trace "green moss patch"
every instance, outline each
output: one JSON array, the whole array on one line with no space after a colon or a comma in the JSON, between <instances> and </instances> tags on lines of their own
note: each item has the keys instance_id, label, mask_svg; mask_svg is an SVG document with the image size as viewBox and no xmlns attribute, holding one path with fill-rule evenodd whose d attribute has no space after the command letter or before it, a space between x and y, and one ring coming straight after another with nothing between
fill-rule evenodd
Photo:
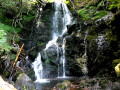
<instances>
[{"instance_id":1,"label":"green moss patch","mask_svg":"<svg viewBox=\"0 0 120 90\"><path fill-rule=\"evenodd\" d=\"M95 6L90 6L79 10L78 9L78 14L83 21L90 19L90 20L94 20L99 19L106 15L107 15L108 12L104 10L100 10L99 12Z\"/></svg>"}]
</instances>

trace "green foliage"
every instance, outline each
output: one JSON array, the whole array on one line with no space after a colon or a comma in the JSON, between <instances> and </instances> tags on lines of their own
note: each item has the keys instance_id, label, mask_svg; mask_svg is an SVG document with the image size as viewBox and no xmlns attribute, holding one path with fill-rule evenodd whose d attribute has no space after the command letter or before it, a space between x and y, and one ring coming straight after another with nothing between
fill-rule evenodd
<instances>
[{"instance_id":1,"label":"green foliage","mask_svg":"<svg viewBox=\"0 0 120 90\"><path fill-rule=\"evenodd\" d=\"M95 16L91 19L94 20L101 18L106 15L107 15L107 12L103 10L101 11L99 11L94 14Z\"/></svg>"},{"instance_id":2,"label":"green foliage","mask_svg":"<svg viewBox=\"0 0 120 90\"><path fill-rule=\"evenodd\" d=\"M7 35L4 30L0 30L0 53L4 51L5 49L6 52L10 52L11 48L11 47L7 42L7 40L6 35Z\"/></svg>"},{"instance_id":3,"label":"green foliage","mask_svg":"<svg viewBox=\"0 0 120 90\"><path fill-rule=\"evenodd\" d=\"M84 21L89 19L94 20L101 18L107 14L107 12L103 10L99 11L96 10L98 9L94 6L87 6L87 7L79 10L78 13L78 14L82 19Z\"/></svg>"},{"instance_id":4,"label":"green foliage","mask_svg":"<svg viewBox=\"0 0 120 90\"><path fill-rule=\"evenodd\" d=\"M16 36L15 39L15 43L19 43L20 40L19 36Z\"/></svg>"},{"instance_id":5,"label":"green foliage","mask_svg":"<svg viewBox=\"0 0 120 90\"><path fill-rule=\"evenodd\" d=\"M93 17L96 10L96 7L94 6L90 6L89 8L90 12L90 16Z\"/></svg>"},{"instance_id":6,"label":"green foliage","mask_svg":"<svg viewBox=\"0 0 120 90\"><path fill-rule=\"evenodd\" d=\"M6 32L10 32L14 33L15 32L19 33L21 30L21 28L15 28L8 25L6 25L2 23L0 23L0 30L4 30Z\"/></svg>"},{"instance_id":7,"label":"green foliage","mask_svg":"<svg viewBox=\"0 0 120 90\"><path fill-rule=\"evenodd\" d=\"M38 41L37 43L37 47L38 46L42 43Z\"/></svg>"},{"instance_id":8,"label":"green foliage","mask_svg":"<svg viewBox=\"0 0 120 90\"><path fill-rule=\"evenodd\" d=\"M116 59L114 60L113 60L112 64L113 68L118 64L120 63L120 59Z\"/></svg>"},{"instance_id":9,"label":"green foliage","mask_svg":"<svg viewBox=\"0 0 120 90\"><path fill-rule=\"evenodd\" d=\"M113 4L109 5L109 9L112 10L110 9L116 8L120 9L120 0L108 0Z\"/></svg>"},{"instance_id":10,"label":"green foliage","mask_svg":"<svg viewBox=\"0 0 120 90\"><path fill-rule=\"evenodd\" d=\"M10 57L11 60L15 60L16 56L15 54L12 54Z\"/></svg>"},{"instance_id":11,"label":"green foliage","mask_svg":"<svg viewBox=\"0 0 120 90\"><path fill-rule=\"evenodd\" d=\"M23 20L27 22L29 22L33 19L34 19L35 16L33 16L30 14L26 15L28 16L24 15L23 18Z\"/></svg>"},{"instance_id":12,"label":"green foliage","mask_svg":"<svg viewBox=\"0 0 120 90\"><path fill-rule=\"evenodd\" d=\"M97 5L97 9L103 8L104 6L104 1L103 0Z\"/></svg>"},{"instance_id":13,"label":"green foliage","mask_svg":"<svg viewBox=\"0 0 120 90\"><path fill-rule=\"evenodd\" d=\"M26 85L24 85L24 90L27 90Z\"/></svg>"},{"instance_id":14,"label":"green foliage","mask_svg":"<svg viewBox=\"0 0 120 90\"><path fill-rule=\"evenodd\" d=\"M80 9L78 12L78 14L82 19L83 20L89 19L90 17L88 13L87 9L83 8L85 9Z\"/></svg>"}]
</instances>

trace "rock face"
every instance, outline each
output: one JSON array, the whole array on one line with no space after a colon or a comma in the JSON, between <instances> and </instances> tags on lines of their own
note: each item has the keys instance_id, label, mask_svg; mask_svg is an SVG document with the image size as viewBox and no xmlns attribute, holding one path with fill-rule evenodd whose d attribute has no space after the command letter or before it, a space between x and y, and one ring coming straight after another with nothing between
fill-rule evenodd
<instances>
[{"instance_id":1,"label":"rock face","mask_svg":"<svg viewBox=\"0 0 120 90\"><path fill-rule=\"evenodd\" d=\"M52 25L52 18L54 11L52 4L53 3L47 3L45 7L41 9L44 9L38 13L40 14L38 16L32 24L31 27L31 29L25 33L29 33L27 34L27 38L26 35L21 37L26 38L25 40L21 41L25 43L25 47L24 48L28 50L31 50L30 56L31 55L35 58L37 54L37 52L43 50L41 49L45 48L45 44L50 40L51 40L52 36L51 38L52 31L51 33L52 28L51 23ZM32 53L33 52L35 53Z\"/></svg>"},{"instance_id":2,"label":"rock face","mask_svg":"<svg viewBox=\"0 0 120 90\"><path fill-rule=\"evenodd\" d=\"M4 81L0 75L0 90L17 90L14 86Z\"/></svg>"},{"instance_id":3,"label":"rock face","mask_svg":"<svg viewBox=\"0 0 120 90\"><path fill-rule=\"evenodd\" d=\"M73 25L68 27L68 35L66 39L66 48L67 64L68 69L76 75L79 73L75 73L75 71L80 73L79 74L79 76L82 69L81 67L83 67L85 62L84 61L83 57L85 54L86 52L86 58L87 62L86 63L88 70L88 75L93 76L98 73L100 74L101 73L110 72L107 70L112 70L112 66L111 65L114 57L113 55L112 42L116 40L110 39L114 37L112 34L110 37L110 32L111 34L113 29L107 24L112 20L114 14L110 13L109 14L102 18L95 21L90 24L90 22L86 22L78 21L79 22ZM70 65L75 64L72 66ZM76 65L75 67L73 66ZM108 56L109 54L109 58ZM79 69L80 71L78 71Z\"/></svg>"},{"instance_id":4,"label":"rock face","mask_svg":"<svg viewBox=\"0 0 120 90\"><path fill-rule=\"evenodd\" d=\"M15 86L17 89L18 90L25 90L23 89L30 90L34 90L35 88L35 86L31 79L25 74L23 73L21 74L17 77L17 82L16 80Z\"/></svg>"}]
</instances>

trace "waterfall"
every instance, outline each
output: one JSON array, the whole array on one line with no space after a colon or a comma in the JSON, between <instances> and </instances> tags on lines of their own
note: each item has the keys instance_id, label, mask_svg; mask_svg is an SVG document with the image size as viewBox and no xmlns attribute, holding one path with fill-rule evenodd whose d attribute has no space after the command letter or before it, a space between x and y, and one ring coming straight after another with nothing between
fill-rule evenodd
<instances>
[{"instance_id":1,"label":"waterfall","mask_svg":"<svg viewBox=\"0 0 120 90\"><path fill-rule=\"evenodd\" d=\"M65 77L65 60L66 62L65 57L65 47L66 39L64 37L63 41L62 50L63 50L63 54L61 58L62 58L63 64L63 77Z\"/></svg>"},{"instance_id":2,"label":"waterfall","mask_svg":"<svg viewBox=\"0 0 120 90\"><path fill-rule=\"evenodd\" d=\"M72 20L71 16L72 16L65 3L61 2L57 0L56 2L55 0L53 7L54 5L55 11L55 12L53 16L53 20L52 18L53 21L52 30L53 28L52 33L52 40L50 40L46 46L45 50L47 50L51 47L53 46L56 47L57 55L57 56L56 60L60 60L60 63L58 63L58 78L60 75L60 64L62 64L62 70L63 68L62 73L63 71L62 77L65 77L66 76L65 61L66 63L65 56L65 43L66 41L64 37L63 39L63 41L60 46L59 43L57 41L59 37L62 38L62 37L67 31L67 24L68 26L71 22L71 18Z\"/></svg>"},{"instance_id":3,"label":"waterfall","mask_svg":"<svg viewBox=\"0 0 120 90\"><path fill-rule=\"evenodd\" d=\"M55 10L52 20L52 40L51 40L47 43L45 48L44 50L48 60L49 56L47 55L47 51L50 51L51 47L55 48L57 54L56 58L57 56L56 60L60 63L58 63L58 77L60 76L64 77L66 76L66 72L65 63L66 62L65 55L65 46L66 40L67 39L63 38L63 36L67 31L67 24L68 26L71 22L72 18L72 16L65 3L61 2L57 0L57 1L54 2L53 6ZM41 57L40 53L39 53L33 64L34 69L35 73L36 78L37 76L37 81L41 81L43 78L43 68L42 64ZM60 37L62 39L62 43L58 43L57 41ZM62 75L60 75L60 64L62 67Z\"/></svg>"},{"instance_id":4,"label":"waterfall","mask_svg":"<svg viewBox=\"0 0 120 90\"><path fill-rule=\"evenodd\" d=\"M88 74L87 61L87 42L86 37L87 39L88 32L86 30L84 41L85 48L85 52L83 56L83 60L85 60L83 62L82 71L85 76Z\"/></svg>"},{"instance_id":5,"label":"waterfall","mask_svg":"<svg viewBox=\"0 0 120 90\"><path fill-rule=\"evenodd\" d=\"M34 62L33 61L34 72L35 70L35 75L37 79L37 80L41 80L43 77L43 68L41 58L41 54L39 52L38 55Z\"/></svg>"},{"instance_id":6,"label":"waterfall","mask_svg":"<svg viewBox=\"0 0 120 90\"><path fill-rule=\"evenodd\" d=\"M39 52L38 55L34 62L33 63L32 62L35 73L36 78L36 82L49 82L45 79L43 79L43 67L41 59L41 54Z\"/></svg>"}]
</instances>

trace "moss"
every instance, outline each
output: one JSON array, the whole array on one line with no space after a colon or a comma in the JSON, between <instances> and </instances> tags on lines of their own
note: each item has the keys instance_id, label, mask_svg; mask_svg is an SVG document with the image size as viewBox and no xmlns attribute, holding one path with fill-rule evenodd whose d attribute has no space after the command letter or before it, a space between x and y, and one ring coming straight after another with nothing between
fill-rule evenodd
<instances>
[{"instance_id":1,"label":"moss","mask_svg":"<svg viewBox=\"0 0 120 90\"><path fill-rule=\"evenodd\" d=\"M71 82L69 80L64 80L63 83Z\"/></svg>"},{"instance_id":2,"label":"moss","mask_svg":"<svg viewBox=\"0 0 120 90\"><path fill-rule=\"evenodd\" d=\"M112 34L112 31L107 31L106 36L110 44L112 41L116 41L116 39L117 39L115 35Z\"/></svg>"},{"instance_id":3,"label":"moss","mask_svg":"<svg viewBox=\"0 0 120 90\"><path fill-rule=\"evenodd\" d=\"M113 60L112 65L114 69L116 65L120 63L120 59L117 59Z\"/></svg>"},{"instance_id":4,"label":"moss","mask_svg":"<svg viewBox=\"0 0 120 90\"><path fill-rule=\"evenodd\" d=\"M88 35L87 37L87 41L91 41L93 37L92 35Z\"/></svg>"},{"instance_id":5,"label":"moss","mask_svg":"<svg viewBox=\"0 0 120 90\"><path fill-rule=\"evenodd\" d=\"M98 4L100 0L89 0L88 4L90 5L94 5Z\"/></svg>"},{"instance_id":6,"label":"moss","mask_svg":"<svg viewBox=\"0 0 120 90\"><path fill-rule=\"evenodd\" d=\"M101 11L99 11L94 14L95 16L91 19L94 20L101 18L106 15L107 15L107 12L103 10Z\"/></svg>"},{"instance_id":7,"label":"moss","mask_svg":"<svg viewBox=\"0 0 120 90\"><path fill-rule=\"evenodd\" d=\"M40 46L41 44L41 46L45 44L42 42L38 41L37 44L37 46Z\"/></svg>"}]
</instances>

